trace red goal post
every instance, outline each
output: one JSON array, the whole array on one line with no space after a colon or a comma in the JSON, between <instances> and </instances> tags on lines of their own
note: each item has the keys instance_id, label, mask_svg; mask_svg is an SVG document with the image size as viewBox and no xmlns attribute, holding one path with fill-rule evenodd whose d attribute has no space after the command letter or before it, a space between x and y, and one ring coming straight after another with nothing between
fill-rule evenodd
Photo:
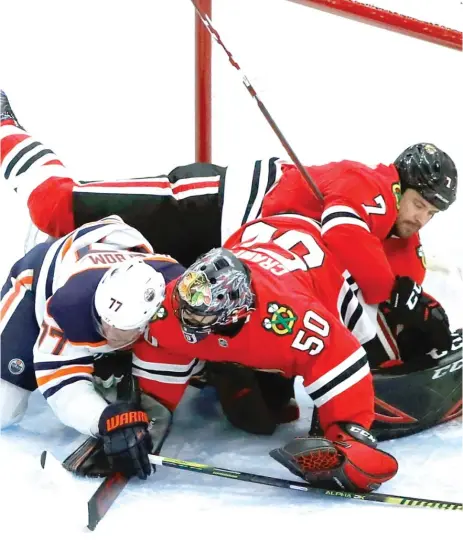
<instances>
[{"instance_id":1,"label":"red goal post","mask_svg":"<svg viewBox=\"0 0 463 541\"><path fill-rule=\"evenodd\" d=\"M462 32L439 25L417 19L367 4L351 0L288 0L296 3L328 12L344 17L354 19L363 23L380 27L439 45L462 51ZM210 162L212 150L212 75L211 37L195 14L195 75L196 79L195 98L196 107L195 118L196 145L195 150L196 161L203 162ZM197 0L200 8L212 18L213 0Z\"/></svg>"}]
</instances>

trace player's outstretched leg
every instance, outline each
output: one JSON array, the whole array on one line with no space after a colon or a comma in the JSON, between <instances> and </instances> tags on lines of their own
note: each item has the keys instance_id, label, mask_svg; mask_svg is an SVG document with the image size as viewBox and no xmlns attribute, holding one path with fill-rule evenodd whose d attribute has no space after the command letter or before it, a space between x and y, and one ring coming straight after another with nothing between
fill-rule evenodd
<instances>
[{"instance_id":1,"label":"player's outstretched leg","mask_svg":"<svg viewBox=\"0 0 463 541\"><path fill-rule=\"evenodd\" d=\"M68 174L62 163L51 150L35 139L20 125L8 99L4 91L0 90L0 167L4 182L18 193L27 203L32 222L40 230L53 237L58 237L69 232L74 229L74 221L72 207L72 191L75 184Z\"/></svg>"}]
</instances>

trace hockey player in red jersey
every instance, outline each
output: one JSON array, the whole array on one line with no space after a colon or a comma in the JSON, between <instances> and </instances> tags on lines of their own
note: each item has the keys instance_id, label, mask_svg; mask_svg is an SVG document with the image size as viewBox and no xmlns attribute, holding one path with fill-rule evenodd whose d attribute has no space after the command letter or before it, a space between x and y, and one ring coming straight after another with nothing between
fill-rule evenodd
<instances>
[{"instance_id":1,"label":"hockey player in red jersey","mask_svg":"<svg viewBox=\"0 0 463 541\"><path fill-rule=\"evenodd\" d=\"M181 277L167 286L165 301L150 326L148 335L134 346L133 374L139 378L141 388L173 410L179 402L198 360L241 363L254 369L280 373L287 379L301 374L307 392L318 408L324 438L301 438L270 454L295 473L317 486L343 487L349 490L372 491L395 475L398 464L393 457L377 449L375 440L369 431L373 418L373 387L367 356L360 342L368 341L374 331L355 294L356 286L348 272L338 267L337 261L322 243L320 227L311 219L296 215L279 215L251 222L232 235L223 248L213 249L190 266Z\"/></svg>"},{"instance_id":2,"label":"hockey player in red jersey","mask_svg":"<svg viewBox=\"0 0 463 541\"><path fill-rule=\"evenodd\" d=\"M323 240L349 270L357 282L368 305L396 299L398 295L411 295L414 287L418 291L424 276L418 231L440 211L444 211L455 201L457 186L457 171L454 163L447 154L433 145L423 143L408 147L390 166L378 165L375 169L356 162L347 161L306 168L324 197L322 204L295 166L288 164L282 166L282 175L264 199L262 215L267 216L283 212L297 212L321 221ZM440 336L449 346L451 337L443 331ZM406 325L410 321L400 321Z\"/></svg>"}]
</instances>

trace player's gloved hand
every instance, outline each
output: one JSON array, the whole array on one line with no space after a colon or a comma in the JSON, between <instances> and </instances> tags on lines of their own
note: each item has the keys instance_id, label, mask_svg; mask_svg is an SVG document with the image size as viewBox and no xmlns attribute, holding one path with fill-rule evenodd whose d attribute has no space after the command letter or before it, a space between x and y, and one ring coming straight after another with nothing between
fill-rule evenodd
<instances>
[{"instance_id":1,"label":"player's gloved hand","mask_svg":"<svg viewBox=\"0 0 463 541\"><path fill-rule=\"evenodd\" d=\"M327 489L337 489L341 487L348 491L363 492L370 492L380 487L382 483L394 477L398 469L398 464L395 458L389 454L376 448L377 442L370 432L359 425L351 423L339 423L330 426L325 433L325 438L297 438L283 447L270 452L270 456L286 467L294 474L302 478L314 486Z\"/></svg>"},{"instance_id":2,"label":"player's gloved hand","mask_svg":"<svg viewBox=\"0 0 463 541\"><path fill-rule=\"evenodd\" d=\"M131 375L132 363L132 351L116 351L111 353L101 354L94 357L93 363L94 367L93 378L96 383L106 389L118 385L126 375Z\"/></svg>"},{"instance_id":3,"label":"player's gloved hand","mask_svg":"<svg viewBox=\"0 0 463 541\"><path fill-rule=\"evenodd\" d=\"M425 321L422 328L426 333L429 333L429 340L433 348L437 348L439 350L450 350L452 343L452 335L448 317L444 309L440 303L430 295L424 292L423 291L421 302L424 306Z\"/></svg>"},{"instance_id":4,"label":"player's gloved hand","mask_svg":"<svg viewBox=\"0 0 463 541\"><path fill-rule=\"evenodd\" d=\"M148 456L153 447L152 439L148 431L149 419L147 413L132 403L124 402L114 402L105 408L100 418L98 428L103 440L104 451L108 458L113 471L118 471L129 477L136 474L140 479L146 479L151 473L152 469Z\"/></svg>"},{"instance_id":5,"label":"player's gloved hand","mask_svg":"<svg viewBox=\"0 0 463 541\"><path fill-rule=\"evenodd\" d=\"M407 276L398 276L391 294L390 303L390 308L393 316L396 322L418 328L429 333L429 342L432 348L436 348L439 350L447 350L451 347L452 339L448 318L444 309L433 297L423 292L422 287Z\"/></svg>"}]
</instances>

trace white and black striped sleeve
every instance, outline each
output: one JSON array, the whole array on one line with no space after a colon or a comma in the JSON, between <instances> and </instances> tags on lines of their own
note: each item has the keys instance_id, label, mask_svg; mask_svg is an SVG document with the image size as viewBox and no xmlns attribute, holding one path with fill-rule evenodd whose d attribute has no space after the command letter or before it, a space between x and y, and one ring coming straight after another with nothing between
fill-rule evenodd
<instances>
[{"instance_id":1,"label":"white and black striped sleeve","mask_svg":"<svg viewBox=\"0 0 463 541\"><path fill-rule=\"evenodd\" d=\"M370 373L370 370L365 350L361 347L333 368L324 374L315 381L306 387L306 391L314 402L315 406L319 408L360 381Z\"/></svg>"},{"instance_id":2,"label":"white and black striped sleeve","mask_svg":"<svg viewBox=\"0 0 463 541\"><path fill-rule=\"evenodd\" d=\"M132 361L132 372L135 376L159 383L178 385L183 385L187 384L191 376L201 371L205 363L195 358L186 364L157 363L144 361L133 354Z\"/></svg>"},{"instance_id":3,"label":"white and black striped sleeve","mask_svg":"<svg viewBox=\"0 0 463 541\"><path fill-rule=\"evenodd\" d=\"M356 210L349 206L341 205L336 205L326 208L322 214L322 235L325 235L329 231L335 227L350 225L356 226L364 229L369 232L371 232L369 226Z\"/></svg>"},{"instance_id":4,"label":"white and black striped sleeve","mask_svg":"<svg viewBox=\"0 0 463 541\"><path fill-rule=\"evenodd\" d=\"M269 192L281 175L281 165L284 160L274 157L266 160L259 160L252 162L237 163L227 167L226 173L220 193L220 204L222 209L221 232L222 244L244 224L257 219L260 215L262 208L264 196Z\"/></svg>"}]
</instances>

